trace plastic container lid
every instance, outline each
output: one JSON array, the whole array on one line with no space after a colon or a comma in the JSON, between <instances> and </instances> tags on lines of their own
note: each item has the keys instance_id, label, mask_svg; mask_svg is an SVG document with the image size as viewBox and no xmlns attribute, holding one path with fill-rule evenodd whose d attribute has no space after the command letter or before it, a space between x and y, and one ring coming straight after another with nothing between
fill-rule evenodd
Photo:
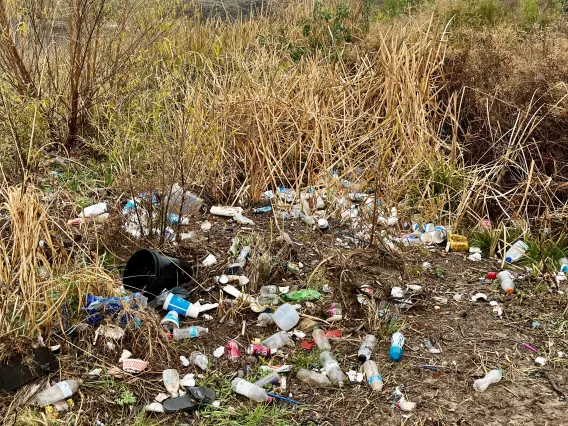
<instances>
[{"instance_id":1,"label":"plastic container lid","mask_svg":"<svg viewBox=\"0 0 568 426\"><path fill-rule=\"evenodd\" d=\"M400 361L402 358L403 353L403 349L401 347L397 346L391 346L389 353L391 360L395 361L396 362Z\"/></svg>"}]
</instances>

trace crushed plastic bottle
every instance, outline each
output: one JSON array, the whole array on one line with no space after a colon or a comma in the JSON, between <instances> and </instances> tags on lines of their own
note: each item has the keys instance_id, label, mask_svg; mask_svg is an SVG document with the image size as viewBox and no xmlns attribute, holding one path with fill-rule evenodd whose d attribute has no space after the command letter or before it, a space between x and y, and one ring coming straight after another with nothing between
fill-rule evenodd
<instances>
[{"instance_id":1,"label":"crushed plastic bottle","mask_svg":"<svg viewBox=\"0 0 568 426\"><path fill-rule=\"evenodd\" d=\"M272 207L270 206L263 206L265 207L255 208L252 209L253 213L257 214L270 212L272 211Z\"/></svg>"},{"instance_id":2,"label":"crushed plastic bottle","mask_svg":"<svg viewBox=\"0 0 568 426\"><path fill-rule=\"evenodd\" d=\"M367 335L364 337L358 352L358 360L363 363L371 359L373 350L376 342L376 339L374 335Z\"/></svg>"},{"instance_id":3,"label":"crushed plastic bottle","mask_svg":"<svg viewBox=\"0 0 568 426\"><path fill-rule=\"evenodd\" d=\"M512 276L509 271L502 271L497 274L496 278L499 282L503 291L504 291L508 294L513 294L515 289L515 284L513 280Z\"/></svg>"},{"instance_id":4,"label":"crushed plastic bottle","mask_svg":"<svg viewBox=\"0 0 568 426\"><path fill-rule=\"evenodd\" d=\"M264 312L265 313L261 313L258 317L258 325L262 327L264 327L270 324L274 323L273 314Z\"/></svg>"},{"instance_id":5,"label":"crushed plastic bottle","mask_svg":"<svg viewBox=\"0 0 568 426\"><path fill-rule=\"evenodd\" d=\"M277 349L285 345L288 339L288 333L285 331L281 331L279 332L274 334L261 342L261 345L267 347Z\"/></svg>"},{"instance_id":6,"label":"crushed plastic bottle","mask_svg":"<svg viewBox=\"0 0 568 426\"><path fill-rule=\"evenodd\" d=\"M179 328L173 330L173 340L179 340L199 337L204 335L208 333L209 329L199 326L189 326L191 327Z\"/></svg>"},{"instance_id":7,"label":"crushed plastic bottle","mask_svg":"<svg viewBox=\"0 0 568 426\"><path fill-rule=\"evenodd\" d=\"M332 383L337 383L339 387L343 387L343 382L345 377L337 361L331 352L327 351L323 351L320 355L320 363L323 367L328 377Z\"/></svg>"},{"instance_id":8,"label":"crushed plastic bottle","mask_svg":"<svg viewBox=\"0 0 568 426\"><path fill-rule=\"evenodd\" d=\"M297 372L296 376L301 382L307 383L313 386L323 387L327 387L331 386L330 380L323 374L305 369L301 369Z\"/></svg>"},{"instance_id":9,"label":"crushed plastic bottle","mask_svg":"<svg viewBox=\"0 0 568 426\"><path fill-rule=\"evenodd\" d=\"M280 377L278 373L272 370L269 374L261 378L252 384L259 386L261 386L269 384L275 384L279 382L280 381Z\"/></svg>"},{"instance_id":10,"label":"crushed plastic bottle","mask_svg":"<svg viewBox=\"0 0 568 426\"><path fill-rule=\"evenodd\" d=\"M191 353L189 360L190 363L198 367L204 371L208 370L207 369L208 363L208 358L202 353L198 351L195 351Z\"/></svg>"},{"instance_id":11,"label":"crushed plastic bottle","mask_svg":"<svg viewBox=\"0 0 568 426\"><path fill-rule=\"evenodd\" d=\"M527 244L521 240L517 240L507 251L505 255L505 262L512 263L519 260L520 258L524 256L526 252L529 248Z\"/></svg>"},{"instance_id":12,"label":"crushed plastic bottle","mask_svg":"<svg viewBox=\"0 0 568 426\"><path fill-rule=\"evenodd\" d=\"M319 349L323 351L330 351L331 347L328 339L325 335L325 332L321 329L315 326L312 335L314 341Z\"/></svg>"},{"instance_id":13,"label":"crushed plastic bottle","mask_svg":"<svg viewBox=\"0 0 568 426\"><path fill-rule=\"evenodd\" d=\"M78 389L81 384L82 384L82 380L68 380L59 382L47 389L38 393L35 399L36 403L40 406L46 406L51 405L59 401L64 400L71 397Z\"/></svg>"},{"instance_id":14,"label":"crushed plastic bottle","mask_svg":"<svg viewBox=\"0 0 568 426\"><path fill-rule=\"evenodd\" d=\"M378 368L376 364L373 360L368 360L364 362L363 366L368 383L373 391L381 391L383 387L383 382L382 378L378 372Z\"/></svg>"},{"instance_id":15,"label":"crushed plastic bottle","mask_svg":"<svg viewBox=\"0 0 568 426\"><path fill-rule=\"evenodd\" d=\"M405 340L404 335L400 332L396 332L392 335L391 342L391 346L389 352L390 357L393 361L397 362L401 360L403 355L403 348Z\"/></svg>"},{"instance_id":16,"label":"crushed plastic bottle","mask_svg":"<svg viewBox=\"0 0 568 426\"><path fill-rule=\"evenodd\" d=\"M180 377L178 371L175 369L167 369L163 371L163 382L166 389L170 394L173 398L179 396Z\"/></svg>"},{"instance_id":17,"label":"crushed plastic bottle","mask_svg":"<svg viewBox=\"0 0 568 426\"><path fill-rule=\"evenodd\" d=\"M495 369L490 371L486 374L484 378L478 379L474 381L473 387L476 391L480 392L484 392L490 385L498 382L502 379L503 375L503 369Z\"/></svg>"},{"instance_id":18,"label":"crushed plastic bottle","mask_svg":"<svg viewBox=\"0 0 568 426\"><path fill-rule=\"evenodd\" d=\"M250 399L256 402L270 402L272 398L268 396L264 389L259 386L249 382L241 378L236 378L232 380L231 386L233 391Z\"/></svg>"}]
</instances>

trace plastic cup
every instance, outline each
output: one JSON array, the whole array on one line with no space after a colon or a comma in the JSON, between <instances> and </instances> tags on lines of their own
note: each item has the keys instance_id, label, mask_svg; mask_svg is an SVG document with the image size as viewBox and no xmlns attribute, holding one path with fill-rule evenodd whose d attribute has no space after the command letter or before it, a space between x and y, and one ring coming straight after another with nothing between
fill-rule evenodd
<instances>
[{"instance_id":1,"label":"plastic cup","mask_svg":"<svg viewBox=\"0 0 568 426\"><path fill-rule=\"evenodd\" d=\"M420 236L420 240L425 244L430 244L434 242L433 232L423 232Z\"/></svg>"},{"instance_id":2,"label":"plastic cup","mask_svg":"<svg viewBox=\"0 0 568 426\"><path fill-rule=\"evenodd\" d=\"M429 233L434 231L435 227L436 226L432 223L428 223L423 225L423 230L426 234L427 231Z\"/></svg>"},{"instance_id":3,"label":"plastic cup","mask_svg":"<svg viewBox=\"0 0 568 426\"><path fill-rule=\"evenodd\" d=\"M170 293L167 297L163 305L163 309L169 311L174 311L180 314L194 318L198 318L197 317L200 311L198 304L193 304L188 301L183 299L172 293Z\"/></svg>"},{"instance_id":4,"label":"plastic cup","mask_svg":"<svg viewBox=\"0 0 568 426\"><path fill-rule=\"evenodd\" d=\"M177 312L173 310L167 313L165 317L161 320L161 325L165 325L169 328L179 328L179 317L178 312Z\"/></svg>"},{"instance_id":5,"label":"plastic cup","mask_svg":"<svg viewBox=\"0 0 568 426\"><path fill-rule=\"evenodd\" d=\"M435 227L432 233L433 241L437 244L441 244L446 241L447 237L447 232L445 228L441 226L436 226L438 227Z\"/></svg>"}]
</instances>

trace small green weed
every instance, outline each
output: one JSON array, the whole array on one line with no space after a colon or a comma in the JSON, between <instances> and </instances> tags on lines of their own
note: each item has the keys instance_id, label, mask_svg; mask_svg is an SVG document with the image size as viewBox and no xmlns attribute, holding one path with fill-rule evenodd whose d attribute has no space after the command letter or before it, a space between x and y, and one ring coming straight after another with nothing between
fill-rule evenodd
<instances>
[{"instance_id":1,"label":"small green weed","mask_svg":"<svg viewBox=\"0 0 568 426\"><path fill-rule=\"evenodd\" d=\"M431 270L432 275L433 275L439 278L444 278L446 274L446 268L442 267L437 267Z\"/></svg>"},{"instance_id":2,"label":"small green weed","mask_svg":"<svg viewBox=\"0 0 568 426\"><path fill-rule=\"evenodd\" d=\"M294 407L294 411L274 405L260 404L250 402L240 407L236 411L220 410L215 410L203 415L203 420L200 425L214 424L217 426L287 426L291 424L291 419L297 416L299 411L305 409L305 407Z\"/></svg>"},{"instance_id":3,"label":"small green weed","mask_svg":"<svg viewBox=\"0 0 568 426\"><path fill-rule=\"evenodd\" d=\"M296 369L310 369L315 366L319 365L319 360L320 350L314 346L311 351L307 351L303 349L299 349L296 353L291 362Z\"/></svg>"},{"instance_id":4,"label":"small green weed","mask_svg":"<svg viewBox=\"0 0 568 426\"><path fill-rule=\"evenodd\" d=\"M132 405L136 403L137 399L136 397L131 390L125 387L122 387L119 396L114 400L115 404L120 405L118 406Z\"/></svg>"}]
</instances>

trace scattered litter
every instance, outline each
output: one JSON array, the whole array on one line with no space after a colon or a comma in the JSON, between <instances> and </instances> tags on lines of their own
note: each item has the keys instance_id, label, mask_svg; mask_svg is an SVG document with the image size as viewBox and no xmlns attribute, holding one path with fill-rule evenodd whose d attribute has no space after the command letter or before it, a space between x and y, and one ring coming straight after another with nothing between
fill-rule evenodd
<instances>
[{"instance_id":1,"label":"scattered litter","mask_svg":"<svg viewBox=\"0 0 568 426\"><path fill-rule=\"evenodd\" d=\"M138 359L127 359L122 362L122 369L126 372L132 373L135 374L139 373L144 370L148 366L148 362Z\"/></svg>"},{"instance_id":2,"label":"scattered litter","mask_svg":"<svg viewBox=\"0 0 568 426\"><path fill-rule=\"evenodd\" d=\"M533 321L531 325L533 329L540 328L541 326L541 324L537 321Z\"/></svg>"},{"instance_id":3,"label":"scattered litter","mask_svg":"<svg viewBox=\"0 0 568 426\"><path fill-rule=\"evenodd\" d=\"M523 346L529 350L533 352L537 352L537 350L533 347L526 343L522 343Z\"/></svg>"},{"instance_id":4,"label":"scattered litter","mask_svg":"<svg viewBox=\"0 0 568 426\"><path fill-rule=\"evenodd\" d=\"M119 363L122 363L123 361L132 357L132 353L129 351L125 349L124 349L119 359Z\"/></svg>"},{"instance_id":5,"label":"scattered litter","mask_svg":"<svg viewBox=\"0 0 568 426\"><path fill-rule=\"evenodd\" d=\"M160 393L155 397L155 401L160 403L169 398L171 396L169 395L164 393Z\"/></svg>"},{"instance_id":6,"label":"scattered litter","mask_svg":"<svg viewBox=\"0 0 568 426\"><path fill-rule=\"evenodd\" d=\"M364 377L363 373L352 370L351 370L347 372L347 375L351 383L360 383L362 382Z\"/></svg>"},{"instance_id":7,"label":"scattered litter","mask_svg":"<svg viewBox=\"0 0 568 426\"><path fill-rule=\"evenodd\" d=\"M471 297L471 301L474 302L480 301L481 300L486 301L488 296L486 294L482 293L477 293Z\"/></svg>"},{"instance_id":8,"label":"scattered litter","mask_svg":"<svg viewBox=\"0 0 568 426\"><path fill-rule=\"evenodd\" d=\"M163 413L165 412L164 407L160 402L153 402L145 406L145 411L157 413Z\"/></svg>"},{"instance_id":9,"label":"scattered litter","mask_svg":"<svg viewBox=\"0 0 568 426\"><path fill-rule=\"evenodd\" d=\"M171 396L175 398L180 395L178 393L180 384L179 372L175 369L165 369L162 375L165 388L169 392Z\"/></svg>"},{"instance_id":10,"label":"scattered litter","mask_svg":"<svg viewBox=\"0 0 568 426\"><path fill-rule=\"evenodd\" d=\"M102 374L102 370L101 368L97 368L92 370L88 373L89 378L97 378Z\"/></svg>"},{"instance_id":11,"label":"scattered litter","mask_svg":"<svg viewBox=\"0 0 568 426\"><path fill-rule=\"evenodd\" d=\"M481 261L482 257L481 258L481 253L478 253L476 252L467 257L468 260L478 262L476 261Z\"/></svg>"},{"instance_id":12,"label":"scattered litter","mask_svg":"<svg viewBox=\"0 0 568 426\"><path fill-rule=\"evenodd\" d=\"M202 262L202 265L206 267L209 266L211 266L217 263L217 259L216 258L213 254L209 254Z\"/></svg>"},{"instance_id":13,"label":"scattered litter","mask_svg":"<svg viewBox=\"0 0 568 426\"><path fill-rule=\"evenodd\" d=\"M409 284L407 285L407 289L408 289L415 292L420 292L422 290L422 286L418 285Z\"/></svg>"},{"instance_id":14,"label":"scattered litter","mask_svg":"<svg viewBox=\"0 0 568 426\"><path fill-rule=\"evenodd\" d=\"M441 352L441 350L437 348L432 344L430 340L424 340L424 346L433 354L440 354Z\"/></svg>"},{"instance_id":15,"label":"scattered litter","mask_svg":"<svg viewBox=\"0 0 568 426\"><path fill-rule=\"evenodd\" d=\"M125 333L123 329L115 325L110 324L101 326L96 330L93 345L96 345L99 335L100 335L108 339L119 340L123 338Z\"/></svg>"},{"instance_id":16,"label":"scattered litter","mask_svg":"<svg viewBox=\"0 0 568 426\"><path fill-rule=\"evenodd\" d=\"M536 358L535 359L535 363L541 366L543 366L545 365L547 360L546 359L545 357L538 357Z\"/></svg>"},{"instance_id":17,"label":"scattered litter","mask_svg":"<svg viewBox=\"0 0 568 426\"><path fill-rule=\"evenodd\" d=\"M463 297L463 294L458 293L453 296L454 301L461 301Z\"/></svg>"},{"instance_id":18,"label":"scattered litter","mask_svg":"<svg viewBox=\"0 0 568 426\"><path fill-rule=\"evenodd\" d=\"M211 222L207 221L205 221L201 223L200 227L203 232L208 232L212 227L212 226Z\"/></svg>"},{"instance_id":19,"label":"scattered litter","mask_svg":"<svg viewBox=\"0 0 568 426\"><path fill-rule=\"evenodd\" d=\"M196 385L195 376L194 374L186 374L182 379L181 384L182 386L187 388L189 387L193 387Z\"/></svg>"},{"instance_id":20,"label":"scattered litter","mask_svg":"<svg viewBox=\"0 0 568 426\"><path fill-rule=\"evenodd\" d=\"M404 296L404 292L402 288L400 287L393 287L391 290L391 297L398 299L403 298Z\"/></svg>"},{"instance_id":21,"label":"scattered litter","mask_svg":"<svg viewBox=\"0 0 568 426\"><path fill-rule=\"evenodd\" d=\"M469 248L469 253L474 254L482 254L482 252L481 248L473 246Z\"/></svg>"},{"instance_id":22,"label":"scattered litter","mask_svg":"<svg viewBox=\"0 0 568 426\"><path fill-rule=\"evenodd\" d=\"M503 370L499 369L495 369L497 370L492 370L487 373L483 378L475 380L473 387L476 391L480 392L484 392L490 385L499 382L502 378L503 374Z\"/></svg>"},{"instance_id":23,"label":"scattered litter","mask_svg":"<svg viewBox=\"0 0 568 426\"><path fill-rule=\"evenodd\" d=\"M180 360L182 364L184 367L188 367L190 364L189 360L184 356L180 356Z\"/></svg>"},{"instance_id":24,"label":"scattered litter","mask_svg":"<svg viewBox=\"0 0 568 426\"><path fill-rule=\"evenodd\" d=\"M436 296L432 298L441 305L447 305L448 301L448 297Z\"/></svg>"},{"instance_id":25,"label":"scattered litter","mask_svg":"<svg viewBox=\"0 0 568 426\"><path fill-rule=\"evenodd\" d=\"M232 217L238 214L242 214L243 210L241 207L221 206L212 206L210 209L210 213L213 215L228 217Z\"/></svg>"}]
</instances>

